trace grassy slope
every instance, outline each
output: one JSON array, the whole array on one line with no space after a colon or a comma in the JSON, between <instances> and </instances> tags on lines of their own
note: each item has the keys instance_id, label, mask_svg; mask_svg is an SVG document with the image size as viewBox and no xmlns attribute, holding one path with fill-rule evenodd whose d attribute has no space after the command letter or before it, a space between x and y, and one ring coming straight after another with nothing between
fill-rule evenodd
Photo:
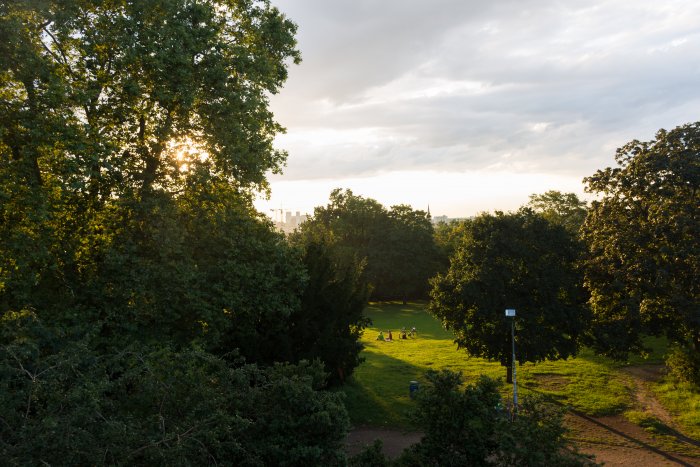
<instances>
[{"instance_id":1,"label":"grassy slope","mask_svg":"<svg viewBox=\"0 0 700 467\"><path fill-rule=\"evenodd\" d=\"M426 312L424 304L414 303L404 306L397 303L370 304L366 312L373 322L363 336L365 362L356 370L353 380L343 389L347 396L346 402L354 424L410 428L409 412L413 404L408 394L411 380L422 382L422 376L427 369L448 369L462 372L468 382L474 381L481 374L505 380L505 369L497 363L470 357L463 351L458 351L450 333L444 330L438 322ZM534 391L545 394L572 408L593 416L621 413L632 404L631 396L633 382L620 371L621 364L596 356L585 350L575 359L524 365L518 368L519 391L522 395ZM697 409L679 419L687 428L690 435L700 435L700 396L691 392L668 388L668 384L660 383L654 389L673 412L680 413L676 408L693 406ZM634 364L659 363L663 345L655 340L656 351L647 359L635 359ZM418 331L418 338L405 340L398 339L399 330L404 326L409 329L414 325ZM395 342L381 342L376 340L379 330L392 330ZM511 398L511 386L503 384L503 393L506 398Z\"/></svg>"}]
</instances>

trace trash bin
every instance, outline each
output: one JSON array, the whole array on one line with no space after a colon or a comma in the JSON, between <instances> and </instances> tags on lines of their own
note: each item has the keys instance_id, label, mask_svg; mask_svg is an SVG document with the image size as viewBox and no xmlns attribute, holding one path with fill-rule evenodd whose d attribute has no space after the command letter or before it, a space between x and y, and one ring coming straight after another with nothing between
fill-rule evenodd
<instances>
[{"instance_id":1,"label":"trash bin","mask_svg":"<svg viewBox=\"0 0 700 467\"><path fill-rule=\"evenodd\" d=\"M418 391L419 387L419 383L416 381L410 381L409 388L409 393L411 398L414 398L417 391Z\"/></svg>"}]
</instances>

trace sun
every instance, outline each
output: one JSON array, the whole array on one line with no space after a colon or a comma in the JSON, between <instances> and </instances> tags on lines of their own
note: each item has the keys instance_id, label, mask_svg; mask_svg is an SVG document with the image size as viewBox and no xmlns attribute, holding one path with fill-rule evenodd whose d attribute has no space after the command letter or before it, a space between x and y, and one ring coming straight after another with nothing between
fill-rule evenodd
<instances>
[{"instance_id":1,"label":"sun","mask_svg":"<svg viewBox=\"0 0 700 467\"><path fill-rule=\"evenodd\" d=\"M181 138L173 139L168 142L166 146L166 153L170 156L180 172L187 172L193 163L204 162L209 159L209 154L202 143L189 136Z\"/></svg>"}]
</instances>

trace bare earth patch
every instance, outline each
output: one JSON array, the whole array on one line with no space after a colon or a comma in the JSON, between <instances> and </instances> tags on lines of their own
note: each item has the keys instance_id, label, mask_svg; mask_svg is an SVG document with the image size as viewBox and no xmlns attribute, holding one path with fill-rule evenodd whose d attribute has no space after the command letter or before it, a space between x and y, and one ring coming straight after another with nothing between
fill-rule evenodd
<instances>
[{"instance_id":1,"label":"bare earth patch","mask_svg":"<svg viewBox=\"0 0 700 467\"><path fill-rule=\"evenodd\" d=\"M566 425L571 431L570 435L582 452L594 454L597 462L610 466L656 467L667 466L700 466L700 440L694 440L682 434L671 415L657 400L648 386L649 382L656 381L661 375L662 367L658 365L646 365L626 368L625 373L631 380L634 393L635 409L651 414L669 429L661 435L652 433L620 416L592 417L576 412L569 413L566 418ZM397 458L405 448L421 440L421 433L370 427L357 427L347 437L347 449L351 455L357 453L376 439L382 439L384 453L393 458ZM559 378L549 377L546 384L555 390L564 382Z\"/></svg>"},{"instance_id":2,"label":"bare earth patch","mask_svg":"<svg viewBox=\"0 0 700 467\"><path fill-rule=\"evenodd\" d=\"M373 444L374 440L379 439L383 441L383 450L384 454L393 459L397 458L401 453L405 449L411 445L419 442L423 434L419 432L406 432L398 430L365 426L354 428L348 435L346 442L347 451L351 455L357 454L365 447Z\"/></svg>"},{"instance_id":3,"label":"bare earth patch","mask_svg":"<svg viewBox=\"0 0 700 467\"><path fill-rule=\"evenodd\" d=\"M641 467L664 466L700 466L700 449L696 446L686 446L683 453L675 452L678 450L665 447L647 431L619 416L593 418L582 414L572 413L567 416L567 425L571 432L571 436L583 453L595 454L597 462L603 462L607 466L630 466Z\"/></svg>"}]
</instances>

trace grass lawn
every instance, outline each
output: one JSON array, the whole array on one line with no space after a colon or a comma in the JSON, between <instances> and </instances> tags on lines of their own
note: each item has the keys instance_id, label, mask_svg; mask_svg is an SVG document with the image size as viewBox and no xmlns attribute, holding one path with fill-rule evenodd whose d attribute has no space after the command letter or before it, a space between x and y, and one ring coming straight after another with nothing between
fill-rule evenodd
<instances>
[{"instance_id":1,"label":"grass lawn","mask_svg":"<svg viewBox=\"0 0 700 467\"><path fill-rule=\"evenodd\" d=\"M365 346L362 356L366 359L356 370L353 378L344 388L347 406L354 424L411 428L409 413L413 406L409 393L409 383L414 380L423 385L425 372L430 369L448 369L462 372L467 382L474 382L480 374L505 380L505 368L496 363L470 357L463 351L457 350L452 334L444 330L438 321L428 314L423 303L374 303L365 311L374 323L365 332L362 340ZM554 399L566 406L593 416L620 414L632 406L633 381L621 369L624 365L594 355L585 349L577 358L553 362L529 363L518 367L517 379L520 394L538 392ZM679 420L688 430L689 436L700 435L700 396L688 389L670 388L668 383L661 382L652 388L672 412L681 413L683 407L695 407L692 414L684 413ZM664 347L662 340L654 340L649 342L655 350L647 359L635 358L631 364L660 363ZM410 329L414 325L419 333L415 339L399 340L399 330L403 327ZM380 330L393 332L394 342L383 342L375 340ZM512 398L511 386L504 383L503 394L506 399Z\"/></svg>"}]
</instances>

